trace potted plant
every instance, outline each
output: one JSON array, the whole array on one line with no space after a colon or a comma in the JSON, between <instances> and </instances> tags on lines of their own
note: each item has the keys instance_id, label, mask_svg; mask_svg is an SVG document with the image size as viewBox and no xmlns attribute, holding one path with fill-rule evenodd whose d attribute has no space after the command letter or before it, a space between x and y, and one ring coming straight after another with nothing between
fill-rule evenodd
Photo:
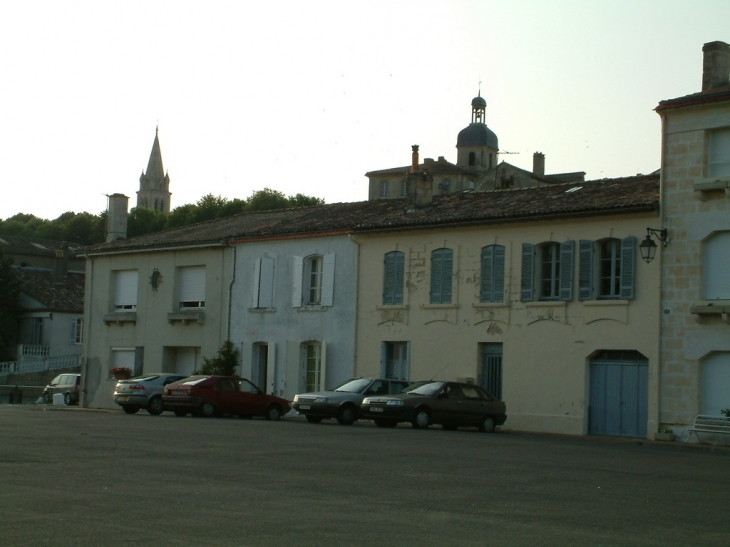
<instances>
[{"instance_id":1,"label":"potted plant","mask_svg":"<svg viewBox=\"0 0 730 547\"><path fill-rule=\"evenodd\" d=\"M126 367L115 367L110 370L110 374L112 374L116 379L120 380L127 379L131 377L131 369Z\"/></svg>"},{"instance_id":2,"label":"potted plant","mask_svg":"<svg viewBox=\"0 0 730 547\"><path fill-rule=\"evenodd\" d=\"M676 435L669 429L660 429L656 434L655 432L654 440L661 441L673 441L676 439Z\"/></svg>"}]
</instances>

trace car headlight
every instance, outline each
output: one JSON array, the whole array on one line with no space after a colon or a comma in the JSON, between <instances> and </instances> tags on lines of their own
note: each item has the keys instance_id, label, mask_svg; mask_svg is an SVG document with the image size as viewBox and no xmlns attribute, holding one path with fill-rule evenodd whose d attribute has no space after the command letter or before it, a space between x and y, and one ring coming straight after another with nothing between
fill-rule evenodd
<instances>
[{"instance_id":1,"label":"car headlight","mask_svg":"<svg viewBox=\"0 0 730 547\"><path fill-rule=\"evenodd\" d=\"M362 402L362 405L367 405L371 404L371 402L370 398L364 398Z\"/></svg>"},{"instance_id":2,"label":"car headlight","mask_svg":"<svg viewBox=\"0 0 730 547\"><path fill-rule=\"evenodd\" d=\"M293 398L293 402L297 402L299 398L299 395L295 395L294 400Z\"/></svg>"},{"instance_id":3,"label":"car headlight","mask_svg":"<svg viewBox=\"0 0 730 547\"><path fill-rule=\"evenodd\" d=\"M315 399L315 403L318 404L326 404L327 402L327 398L325 397L318 397Z\"/></svg>"},{"instance_id":4,"label":"car headlight","mask_svg":"<svg viewBox=\"0 0 730 547\"><path fill-rule=\"evenodd\" d=\"M386 404L386 405L393 406L401 406L403 405L403 401L401 400L388 400Z\"/></svg>"}]
</instances>

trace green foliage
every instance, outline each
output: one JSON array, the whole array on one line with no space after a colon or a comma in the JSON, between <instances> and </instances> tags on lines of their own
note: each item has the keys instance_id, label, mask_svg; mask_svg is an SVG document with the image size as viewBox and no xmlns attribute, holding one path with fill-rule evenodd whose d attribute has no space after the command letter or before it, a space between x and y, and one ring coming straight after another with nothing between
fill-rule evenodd
<instances>
[{"instance_id":1,"label":"green foliage","mask_svg":"<svg viewBox=\"0 0 730 547\"><path fill-rule=\"evenodd\" d=\"M730 419L730 408L725 408L727 409L721 409L721 413L727 417L729 417Z\"/></svg>"},{"instance_id":2,"label":"green foliage","mask_svg":"<svg viewBox=\"0 0 730 547\"><path fill-rule=\"evenodd\" d=\"M192 374L204 374L211 375L232 376L236 375L236 368L238 364L239 351L229 339L223 345L217 352L217 356L211 359L203 358L204 363L202 367Z\"/></svg>"},{"instance_id":3,"label":"green foliage","mask_svg":"<svg viewBox=\"0 0 730 547\"><path fill-rule=\"evenodd\" d=\"M18 328L22 311L20 303L20 281L12 271L13 258L5 257L0 247L0 362L11 360L14 356L14 346L17 342Z\"/></svg>"},{"instance_id":4,"label":"green foliage","mask_svg":"<svg viewBox=\"0 0 730 547\"><path fill-rule=\"evenodd\" d=\"M226 217L246 212L282 209L297 207L323 205L324 199L299 194L287 197L281 192L267 188L253 192L249 198L243 200L236 198L232 200L211 194L204 195L196 204L187 204L176 208L168 214L141 207L134 207L129 214L127 235L130 238L197 223ZM63 241L85 245L104 243L106 235L106 219L107 215L106 211L97 216L86 212L80 213L66 212L54 220L39 219L33 215L20 213L0 222L0 234Z\"/></svg>"}]
</instances>

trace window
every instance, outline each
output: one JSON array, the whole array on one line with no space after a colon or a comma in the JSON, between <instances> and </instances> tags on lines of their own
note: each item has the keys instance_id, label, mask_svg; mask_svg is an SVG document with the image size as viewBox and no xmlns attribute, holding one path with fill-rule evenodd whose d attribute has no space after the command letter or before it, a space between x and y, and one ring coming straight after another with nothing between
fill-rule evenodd
<instances>
[{"instance_id":1,"label":"window","mask_svg":"<svg viewBox=\"0 0 730 547\"><path fill-rule=\"evenodd\" d=\"M83 332L83 318L74 318L69 321L69 344L76 345L82 344L83 340L82 332Z\"/></svg>"},{"instance_id":2,"label":"window","mask_svg":"<svg viewBox=\"0 0 730 547\"><path fill-rule=\"evenodd\" d=\"M138 281L138 270L114 271L114 311L121 312L130 312L136 310L137 303Z\"/></svg>"},{"instance_id":3,"label":"window","mask_svg":"<svg viewBox=\"0 0 730 547\"><path fill-rule=\"evenodd\" d=\"M313 255L307 257L294 257L294 284L292 296L292 307L313 306L333 306L335 254Z\"/></svg>"},{"instance_id":4,"label":"window","mask_svg":"<svg viewBox=\"0 0 730 547\"><path fill-rule=\"evenodd\" d=\"M708 153L708 176L730 176L730 128L718 130L709 132Z\"/></svg>"},{"instance_id":5,"label":"window","mask_svg":"<svg viewBox=\"0 0 730 547\"><path fill-rule=\"evenodd\" d=\"M480 302L503 302L504 298L505 256L505 247L500 245L492 245L482 248L481 263Z\"/></svg>"},{"instance_id":6,"label":"window","mask_svg":"<svg viewBox=\"0 0 730 547\"><path fill-rule=\"evenodd\" d=\"M274 258L263 257L256 259L254 266L254 270L253 289L252 293L253 297L252 308L273 308L273 302L274 266Z\"/></svg>"},{"instance_id":7,"label":"window","mask_svg":"<svg viewBox=\"0 0 730 547\"><path fill-rule=\"evenodd\" d=\"M380 184L380 192L379 194L380 198L387 198L388 196L388 181L381 181Z\"/></svg>"},{"instance_id":8,"label":"window","mask_svg":"<svg viewBox=\"0 0 730 547\"><path fill-rule=\"evenodd\" d=\"M721 299L730 300L730 275L727 274L730 269L730 231L717 232L704 243L703 250L703 266L702 270L703 280L703 298L707 300Z\"/></svg>"},{"instance_id":9,"label":"window","mask_svg":"<svg viewBox=\"0 0 730 547\"><path fill-rule=\"evenodd\" d=\"M381 347L381 375L383 378L400 380L409 380L410 342L382 342Z\"/></svg>"},{"instance_id":10,"label":"window","mask_svg":"<svg viewBox=\"0 0 730 547\"><path fill-rule=\"evenodd\" d=\"M206 274L204 266L192 266L190 267L182 267L179 271L179 309L201 308L205 308L205 288Z\"/></svg>"},{"instance_id":11,"label":"window","mask_svg":"<svg viewBox=\"0 0 730 547\"><path fill-rule=\"evenodd\" d=\"M442 195L447 195L451 193L451 180L449 179L445 179L439 184L439 188Z\"/></svg>"},{"instance_id":12,"label":"window","mask_svg":"<svg viewBox=\"0 0 730 547\"><path fill-rule=\"evenodd\" d=\"M470 152L468 158L468 165L470 166L474 166L476 163L476 156L474 152Z\"/></svg>"},{"instance_id":13,"label":"window","mask_svg":"<svg viewBox=\"0 0 730 547\"><path fill-rule=\"evenodd\" d=\"M404 272L405 256L403 252L396 251L385 254L384 261L383 305L399 305L403 304L404 285Z\"/></svg>"},{"instance_id":14,"label":"window","mask_svg":"<svg viewBox=\"0 0 730 547\"><path fill-rule=\"evenodd\" d=\"M596 242L589 240L581 240L579 247L579 263L578 298L583 301L595 298L602 299L618 299L631 300L634 296L634 275L635 237L630 237L622 239L609 238ZM598 250L598 257L594 255L596 246ZM598 294L594 295L596 288Z\"/></svg>"},{"instance_id":15,"label":"window","mask_svg":"<svg viewBox=\"0 0 730 547\"><path fill-rule=\"evenodd\" d=\"M407 181L408 180L404 179L400 182L400 197L402 198L406 197L407 193Z\"/></svg>"},{"instance_id":16,"label":"window","mask_svg":"<svg viewBox=\"0 0 730 547\"><path fill-rule=\"evenodd\" d=\"M431 257L431 271L430 304L446 304L451 303L452 297L453 249L442 248L433 251Z\"/></svg>"},{"instance_id":17,"label":"window","mask_svg":"<svg viewBox=\"0 0 730 547\"><path fill-rule=\"evenodd\" d=\"M320 391L325 389L325 361L324 357L325 353L325 344L314 342L303 344L304 367L305 377L305 391L308 392Z\"/></svg>"},{"instance_id":18,"label":"window","mask_svg":"<svg viewBox=\"0 0 730 547\"><path fill-rule=\"evenodd\" d=\"M530 302L534 300L536 247L540 252L538 277L539 299L546 301L552 300L567 301L572 300L573 264L574 244L573 240L560 243L550 242L538 246L524 242L522 255L521 290L521 301Z\"/></svg>"},{"instance_id":19,"label":"window","mask_svg":"<svg viewBox=\"0 0 730 547\"><path fill-rule=\"evenodd\" d=\"M44 321L43 318L37 317L32 318L31 333L31 345L43 345L43 325Z\"/></svg>"},{"instance_id":20,"label":"window","mask_svg":"<svg viewBox=\"0 0 730 547\"><path fill-rule=\"evenodd\" d=\"M484 343L479 345L481 346L481 361L479 371L478 382L480 386L499 399L502 399L502 370L503 348L502 343Z\"/></svg>"},{"instance_id":21,"label":"window","mask_svg":"<svg viewBox=\"0 0 730 547\"><path fill-rule=\"evenodd\" d=\"M136 352L134 348L112 348L112 363L110 368L129 368L132 372L133 377L136 371L135 365L136 361Z\"/></svg>"}]
</instances>

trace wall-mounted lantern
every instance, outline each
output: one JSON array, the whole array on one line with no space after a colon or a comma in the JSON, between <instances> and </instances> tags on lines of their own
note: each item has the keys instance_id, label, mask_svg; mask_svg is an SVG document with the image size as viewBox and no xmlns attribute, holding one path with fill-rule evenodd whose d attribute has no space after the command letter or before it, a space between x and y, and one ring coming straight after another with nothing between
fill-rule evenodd
<instances>
[{"instance_id":1,"label":"wall-mounted lantern","mask_svg":"<svg viewBox=\"0 0 730 547\"><path fill-rule=\"evenodd\" d=\"M639 246L642 258L648 263L654 259L656 253L657 245L652 238L651 235L655 236L662 242L665 247L668 244L667 229L657 229L647 228L647 236L641 243Z\"/></svg>"}]
</instances>

